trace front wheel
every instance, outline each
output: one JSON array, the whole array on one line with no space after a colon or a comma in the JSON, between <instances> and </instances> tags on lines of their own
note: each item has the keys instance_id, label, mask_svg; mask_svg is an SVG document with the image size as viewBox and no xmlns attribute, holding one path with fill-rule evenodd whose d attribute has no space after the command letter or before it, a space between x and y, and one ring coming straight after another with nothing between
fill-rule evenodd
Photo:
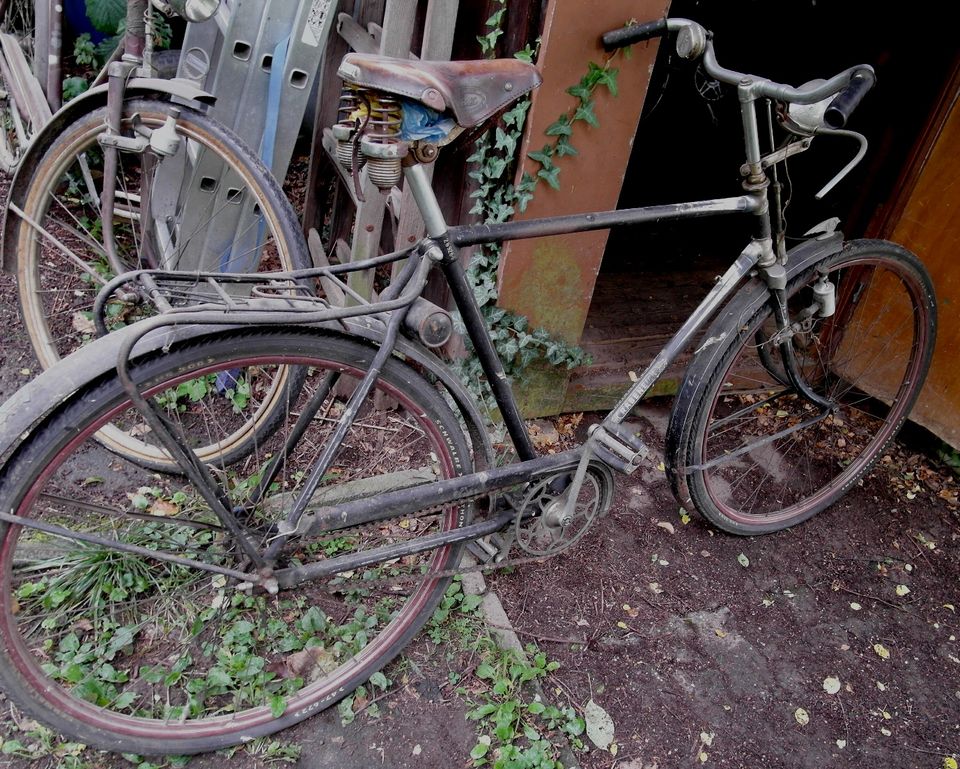
<instances>
[{"instance_id":1,"label":"front wheel","mask_svg":"<svg viewBox=\"0 0 960 769\"><path fill-rule=\"evenodd\" d=\"M708 331L710 338L723 338L720 344L703 350L693 362L675 403L667 449L674 487L683 501L722 529L739 534L761 534L797 524L833 503L866 473L906 419L920 391L933 353L936 331L936 307L931 280L917 257L899 246L881 241L855 241L795 276L786 287L793 328L791 342L803 379L833 407L824 410L800 396L788 383L777 348L777 330L769 303L755 304L746 315L736 303ZM836 313L821 319L813 287L825 277L836 289Z\"/></svg>"},{"instance_id":2,"label":"front wheel","mask_svg":"<svg viewBox=\"0 0 960 769\"><path fill-rule=\"evenodd\" d=\"M450 545L306 582L273 596L244 590L237 578L110 547L114 541L247 573L251 568L235 539L212 512L199 488L181 475L159 475L106 451L94 437L106 422L143 426L113 374L82 388L27 438L4 467L0 484L0 510L99 538L104 542L64 539L22 526L0 523L0 682L10 698L31 715L79 741L105 749L142 754L181 754L214 750L278 731L340 700L393 658L431 615L451 579L444 572L458 565L463 545ZM284 422L240 462L211 464L208 469L258 551L268 546L342 414L350 384L368 368L376 350L341 336L294 330L234 331L176 346L133 365L132 373L179 434L229 432L258 405L259 381L279 366L304 370L306 384L284 405ZM469 449L460 424L437 390L404 362L389 359L308 507L308 514L348 500L471 472ZM286 545L275 568L295 568L460 527L469 522L472 506L463 504L321 534L302 534ZM249 385L228 409L197 408L185 394L237 369L250 372ZM261 497L256 491L272 461L280 465Z\"/></svg>"}]
</instances>

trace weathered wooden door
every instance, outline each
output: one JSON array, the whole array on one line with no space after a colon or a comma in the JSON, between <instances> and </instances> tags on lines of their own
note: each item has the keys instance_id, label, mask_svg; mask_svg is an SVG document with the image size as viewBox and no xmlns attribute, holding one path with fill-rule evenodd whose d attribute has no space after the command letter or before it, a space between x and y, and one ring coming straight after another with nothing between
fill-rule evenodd
<instances>
[{"instance_id":1,"label":"weathered wooden door","mask_svg":"<svg viewBox=\"0 0 960 769\"><path fill-rule=\"evenodd\" d=\"M960 57L926 132L902 181L899 198L875 229L877 234L902 244L919 255L932 275L937 295L939 324L937 344L930 374L912 418L955 447L960 447L960 366L957 359L960 346L960 154L957 150L960 145Z\"/></svg>"}]
</instances>

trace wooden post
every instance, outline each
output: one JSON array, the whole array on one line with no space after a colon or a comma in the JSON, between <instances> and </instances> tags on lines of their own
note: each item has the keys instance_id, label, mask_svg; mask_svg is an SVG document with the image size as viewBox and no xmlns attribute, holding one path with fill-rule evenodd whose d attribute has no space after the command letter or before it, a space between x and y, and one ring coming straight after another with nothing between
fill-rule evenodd
<instances>
[{"instance_id":1,"label":"wooden post","mask_svg":"<svg viewBox=\"0 0 960 769\"><path fill-rule=\"evenodd\" d=\"M633 140L658 47L657 40L633 46L631 59L621 56L617 60L619 96L613 97L602 88L595 91L595 112L601 125L594 129L578 121L571 141L580 155L560 159L560 191L553 191L545 182L538 185L534 199L520 219L616 208ZM572 344L580 342L608 232L592 232L553 238L519 241L505 245L500 267L500 306L528 316L533 327L542 327ZM549 0L539 64L545 82L534 95L522 149L522 157L549 142L544 130L577 102L564 90L580 81L590 61L601 63L605 54L598 41L601 35L631 19L650 20L665 16L670 0L606 0L597 3L578 0ZM543 367L515 385L525 416L559 413L564 400L570 373L565 369ZM527 170L536 174L536 166L528 161Z\"/></svg>"}]
</instances>

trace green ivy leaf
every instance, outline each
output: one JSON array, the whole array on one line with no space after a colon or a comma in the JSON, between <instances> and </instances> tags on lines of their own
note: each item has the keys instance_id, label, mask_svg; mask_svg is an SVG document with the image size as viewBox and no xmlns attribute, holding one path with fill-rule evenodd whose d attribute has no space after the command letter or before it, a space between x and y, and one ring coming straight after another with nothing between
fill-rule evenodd
<instances>
[{"instance_id":1,"label":"green ivy leaf","mask_svg":"<svg viewBox=\"0 0 960 769\"><path fill-rule=\"evenodd\" d=\"M585 101L576 109L573 120L583 120L593 127L599 127L599 122L594 112L594 106L592 101Z\"/></svg>"},{"instance_id":2,"label":"green ivy leaf","mask_svg":"<svg viewBox=\"0 0 960 769\"><path fill-rule=\"evenodd\" d=\"M554 154L554 147L551 145L545 145L542 150L528 153L528 157L538 162L545 167L550 168L553 164L550 157Z\"/></svg>"},{"instance_id":3,"label":"green ivy leaf","mask_svg":"<svg viewBox=\"0 0 960 769\"><path fill-rule=\"evenodd\" d=\"M125 20L126 10L126 0L86 0L86 14L92 25L99 31L111 35L116 33L121 23Z\"/></svg>"},{"instance_id":4,"label":"green ivy leaf","mask_svg":"<svg viewBox=\"0 0 960 769\"><path fill-rule=\"evenodd\" d=\"M570 125L570 118L565 114L545 129L545 134L551 136L559 136L568 137L573 134L572 128Z\"/></svg>"},{"instance_id":5,"label":"green ivy leaf","mask_svg":"<svg viewBox=\"0 0 960 769\"><path fill-rule=\"evenodd\" d=\"M518 136L508 134L501 128L497 126L496 131L496 138L495 145L496 149L504 150L511 158L515 152Z\"/></svg>"},{"instance_id":6,"label":"green ivy leaf","mask_svg":"<svg viewBox=\"0 0 960 769\"><path fill-rule=\"evenodd\" d=\"M606 87L612 96L617 96L618 94L617 78L618 74L618 70L614 68L604 69L598 79L597 84Z\"/></svg>"},{"instance_id":7,"label":"green ivy leaf","mask_svg":"<svg viewBox=\"0 0 960 769\"><path fill-rule=\"evenodd\" d=\"M574 146L570 144L566 137L562 137L557 143L555 149L555 153L557 157L571 156L575 156L579 154L578 150Z\"/></svg>"},{"instance_id":8,"label":"green ivy leaf","mask_svg":"<svg viewBox=\"0 0 960 769\"><path fill-rule=\"evenodd\" d=\"M546 181L552 189L559 190L560 188L559 177L560 168L555 166L550 169L544 168L538 171L538 176Z\"/></svg>"},{"instance_id":9,"label":"green ivy leaf","mask_svg":"<svg viewBox=\"0 0 960 769\"><path fill-rule=\"evenodd\" d=\"M589 100L591 96L591 90L588 84L582 81L578 84L565 89L567 93L583 101Z\"/></svg>"}]
</instances>

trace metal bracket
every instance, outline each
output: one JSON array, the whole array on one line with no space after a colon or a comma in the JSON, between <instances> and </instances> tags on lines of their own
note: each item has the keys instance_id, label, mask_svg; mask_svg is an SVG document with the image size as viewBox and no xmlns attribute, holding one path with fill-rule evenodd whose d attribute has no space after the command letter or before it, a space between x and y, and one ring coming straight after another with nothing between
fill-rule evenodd
<instances>
[{"instance_id":1,"label":"metal bracket","mask_svg":"<svg viewBox=\"0 0 960 769\"><path fill-rule=\"evenodd\" d=\"M807 137L799 141L790 143L784 147L761 158L760 163L762 169L766 169L792 156L805 151L811 146L812 141L812 137ZM749 176L751 172L751 167L747 164L743 164L740 169L741 176Z\"/></svg>"},{"instance_id":2,"label":"metal bracket","mask_svg":"<svg viewBox=\"0 0 960 769\"><path fill-rule=\"evenodd\" d=\"M103 147L113 148L123 152L142 153L149 147L150 143L148 139L142 136L132 137L127 137L122 135L109 133L104 133L97 137L98 143Z\"/></svg>"}]
</instances>

